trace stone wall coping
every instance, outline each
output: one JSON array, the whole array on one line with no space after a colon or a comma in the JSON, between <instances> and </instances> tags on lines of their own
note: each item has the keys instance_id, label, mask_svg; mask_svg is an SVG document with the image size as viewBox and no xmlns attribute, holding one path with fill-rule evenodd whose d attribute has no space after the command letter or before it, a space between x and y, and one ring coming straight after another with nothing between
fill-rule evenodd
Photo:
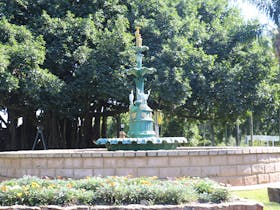
<instances>
[{"instance_id":1,"label":"stone wall coping","mask_svg":"<svg viewBox=\"0 0 280 210\"><path fill-rule=\"evenodd\" d=\"M235 202L224 203L218 204L211 204L207 203L201 204L195 203L176 205L155 205L149 206L134 204L123 206L108 206L104 205L88 206L72 206L64 207L53 205L35 207L37 206L25 206L21 205L7 206L0 206L0 210L106 210L145 210L143 209L152 210L203 210L214 210L212 209L227 210L237 209L248 210L263 210L263 204L258 202L250 201L237 201Z\"/></svg>"},{"instance_id":2,"label":"stone wall coping","mask_svg":"<svg viewBox=\"0 0 280 210\"><path fill-rule=\"evenodd\" d=\"M147 157L180 156L204 156L227 155L254 154L269 153L267 154L280 153L280 147L180 147L175 150L157 150L135 151L108 151L105 149L61 149L39 150L34 151L30 150L14 151L4 152L0 152L0 158L72 158L70 157L81 158L83 157L88 158L95 158L118 157Z\"/></svg>"}]
</instances>

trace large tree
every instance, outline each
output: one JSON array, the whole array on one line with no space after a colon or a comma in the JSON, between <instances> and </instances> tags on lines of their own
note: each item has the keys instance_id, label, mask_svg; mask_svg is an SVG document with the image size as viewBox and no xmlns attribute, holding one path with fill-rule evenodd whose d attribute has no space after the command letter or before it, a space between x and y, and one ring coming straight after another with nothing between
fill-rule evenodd
<instances>
[{"instance_id":1,"label":"large tree","mask_svg":"<svg viewBox=\"0 0 280 210\"><path fill-rule=\"evenodd\" d=\"M125 70L135 63L134 56L131 50L134 29L136 25L140 26L144 44L151 48L145 55L144 66L155 67L158 71L149 77L145 87L152 90L151 98L149 102L153 109L161 109L176 120L184 118L212 122L234 122L238 117L246 114L247 110L263 99L258 95L261 85L272 72L274 64L268 47L264 48L261 42L255 41L261 30L259 23L245 23L236 10L228 7L226 0L190 0L166 0L138 1L128 0L106 1L101 0L93 1L61 1L3 0L0 5L0 14L4 19L1 25L10 24L23 34L19 29L24 28L28 33L27 39L33 40L24 47L31 45L29 49L23 48L27 56L35 50L39 50L34 57L37 71L30 79L37 80L43 72L50 84L46 82L38 88L34 88L32 83L27 86L20 86L17 79L13 77L5 70L6 83L3 90L13 90L21 96L28 96L28 106L15 105L20 111L17 117L22 116L25 111L32 107L33 117L36 110L42 110L41 121L44 126L49 148L93 147L92 140L106 135L106 120L109 115L119 119L119 114L128 111L128 95L133 85L133 78L126 75ZM0 50L1 69L6 69L11 63L5 50ZM6 102L2 106L9 109L10 103ZM13 94L6 94L9 98ZM11 47L16 49L17 44Z\"/></svg>"}]
</instances>

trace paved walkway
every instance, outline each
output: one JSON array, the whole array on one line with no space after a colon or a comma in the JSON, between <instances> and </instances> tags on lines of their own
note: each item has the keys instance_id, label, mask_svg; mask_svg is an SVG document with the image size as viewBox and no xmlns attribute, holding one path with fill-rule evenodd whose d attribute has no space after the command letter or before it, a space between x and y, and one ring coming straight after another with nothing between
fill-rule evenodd
<instances>
[{"instance_id":1,"label":"paved walkway","mask_svg":"<svg viewBox=\"0 0 280 210\"><path fill-rule=\"evenodd\" d=\"M231 191L238 190L253 190L265 188L270 187L280 187L280 182L276 182L274 183L260 184L256 185L240 186L233 186L229 187L229 190L233 190Z\"/></svg>"}]
</instances>

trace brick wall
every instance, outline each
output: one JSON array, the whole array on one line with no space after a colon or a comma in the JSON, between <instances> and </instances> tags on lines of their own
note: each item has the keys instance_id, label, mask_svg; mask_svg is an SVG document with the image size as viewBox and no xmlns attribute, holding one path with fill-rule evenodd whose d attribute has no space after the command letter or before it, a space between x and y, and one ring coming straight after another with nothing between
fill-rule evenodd
<instances>
[{"instance_id":1,"label":"brick wall","mask_svg":"<svg viewBox=\"0 0 280 210\"><path fill-rule=\"evenodd\" d=\"M230 147L222 148L216 147L208 148L180 148L176 150L142 151L119 151L111 152L104 149L66 150L28 151L6 152L0 152L0 179L21 177L25 175L44 176L54 177L59 176L77 178L96 175L107 176L115 175L119 176L123 175L142 176L157 176L161 178L186 176L205 177L227 184L236 186L258 184L280 181L280 148L274 147L258 147L246 148Z\"/></svg>"}]
</instances>

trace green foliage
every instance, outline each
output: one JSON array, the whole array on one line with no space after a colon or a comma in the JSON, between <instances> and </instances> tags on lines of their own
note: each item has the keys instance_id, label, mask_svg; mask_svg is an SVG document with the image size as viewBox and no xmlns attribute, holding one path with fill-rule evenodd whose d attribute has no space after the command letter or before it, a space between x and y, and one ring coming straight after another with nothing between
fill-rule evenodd
<instances>
[{"instance_id":1,"label":"green foliage","mask_svg":"<svg viewBox=\"0 0 280 210\"><path fill-rule=\"evenodd\" d=\"M251 190L247 190L233 191L232 194L241 198L253 200L260 202L264 204L264 210L278 210L279 208L279 203L273 202L269 202L268 194L267 192L267 188L260 188L262 189Z\"/></svg>"},{"instance_id":2,"label":"green foliage","mask_svg":"<svg viewBox=\"0 0 280 210\"><path fill-rule=\"evenodd\" d=\"M226 188L220 186L216 183L210 180L206 180L208 179L204 180L199 180L196 182L194 182L194 188L199 194L198 200L201 202L209 202L220 203L229 199L229 194Z\"/></svg>"},{"instance_id":3,"label":"green foliage","mask_svg":"<svg viewBox=\"0 0 280 210\"><path fill-rule=\"evenodd\" d=\"M42 36L34 37L29 30L28 30L23 26L19 26L11 24L5 19L0 21L0 53L1 51L0 59L2 59L0 71L1 71L1 83L0 94L2 99L0 104L7 107L17 107L18 110L21 106L27 109L33 109L42 108L48 106L46 102L62 88L62 83L52 74L48 70L44 70L39 66L44 62L45 56L45 49L44 45L45 43ZM43 97L46 101L41 101Z\"/></svg>"},{"instance_id":4,"label":"green foliage","mask_svg":"<svg viewBox=\"0 0 280 210\"><path fill-rule=\"evenodd\" d=\"M145 89L152 89L149 104L154 110L158 109L169 114L164 133L170 136L185 136L192 141L194 145L198 145L202 139L195 124L204 121L217 121L222 128L225 123L233 125L238 118L245 119L248 110L253 111L255 119L271 120L271 115L275 116L279 101L279 87L277 65L270 42L261 35L262 27L258 22L244 22L236 9L230 7L226 0L186 0L119 1L61 1L3 0L0 5L0 106L12 110L17 109L17 118L29 112L34 114L37 109L43 110L42 119L46 125L45 131L52 142L69 147L76 143L81 147L92 146L92 130L99 135L98 122L96 121L94 130L92 119L104 116L116 116L128 110L128 95L133 86L133 78L124 71L136 63L133 53L130 49L133 44L133 32L136 25L140 26L144 44L151 48L144 56L144 66L157 68L156 72L148 77ZM270 130L277 130L272 125Z\"/></svg>"},{"instance_id":5,"label":"green foliage","mask_svg":"<svg viewBox=\"0 0 280 210\"><path fill-rule=\"evenodd\" d=\"M12 205L16 204L33 206L44 205L58 205L62 206L75 205L114 205L141 204L151 205L156 204L180 204L195 201L202 196L200 194L206 192L211 202L220 202L228 200L228 191L217 184L208 180L183 178L172 180L160 180L155 177L144 177L140 178L122 177L90 177L78 180L40 179L36 177L23 177L22 179L5 181L0 184L0 205ZM207 188L202 188L203 184Z\"/></svg>"}]
</instances>

